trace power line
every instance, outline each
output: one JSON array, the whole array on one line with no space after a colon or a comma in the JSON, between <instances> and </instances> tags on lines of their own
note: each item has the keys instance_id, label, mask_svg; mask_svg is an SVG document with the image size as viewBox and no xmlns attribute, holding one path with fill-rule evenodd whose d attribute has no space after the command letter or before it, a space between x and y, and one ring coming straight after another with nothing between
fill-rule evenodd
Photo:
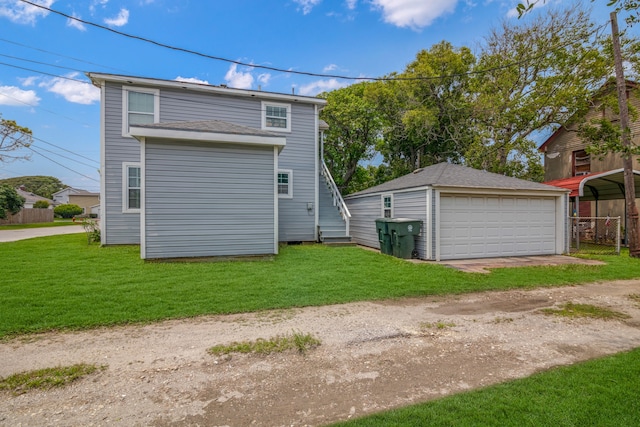
<instances>
[{"instance_id":1,"label":"power line","mask_svg":"<svg viewBox=\"0 0 640 427\"><path fill-rule=\"evenodd\" d=\"M31 46L21 43L9 40L4 38L0 38L0 41L16 45L22 47L60 57L87 64L110 69L117 71L124 71L124 70L117 68L96 63L73 57L39 48Z\"/></svg>"},{"instance_id":2,"label":"power line","mask_svg":"<svg viewBox=\"0 0 640 427\"><path fill-rule=\"evenodd\" d=\"M8 66L9 67L37 73L53 77L59 78L84 84L91 85L91 83L89 82L65 76L58 75L42 71L35 70L28 68L10 64L2 62L0 62L0 65Z\"/></svg>"},{"instance_id":3,"label":"power line","mask_svg":"<svg viewBox=\"0 0 640 427\"><path fill-rule=\"evenodd\" d=\"M83 122L81 122L71 117L66 116L40 106L34 105L27 102L23 101L8 94L0 91L0 95L10 98L18 102L31 107L34 108L38 108L51 114L54 115L82 124L87 126L91 126L90 124Z\"/></svg>"},{"instance_id":4,"label":"power line","mask_svg":"<svg viewBox=\"0 0 640 427\"><path fill-rule=\"evenodd\" d=\"M21 61L23 61L42 65L73 71L78 71L78 70L71 68L52 64L38 61L32 60L27 59L13 56L4 54L0 54L0 56L7 58L14 59Z\"/></svg>"},{"instance_id":5,"label":"power line","mask_svg":"<svg viewBox=\"0 0 640 427\"><path fill-rule=\"evenodd\" d=\"M488 73L489 72L504 69L517 65L525 64L532 60L541 58L545 56L549 53L557 49L563 49L574 42L574 40L554 49L550 49L535 57L500 66L485 70L476 70L464 73L454 74L445 76L415 77L358 77L330 74L317 73L287 69L244 62L207 54L189 49L174 46L147 38L127 33L96 23L78 18L48 7L26 0L19 0L22 2L30 5L81 23L108 31L121 36L151 44L168 49L194 55L205 58L229 63L247 67L256 68L277 72L315 77L330 78L357 81L388 81L401 80L405 81L418 80L438 80L446 78ZM604 24L587 35L591 36L602 28L608 24Z\"/></svg>"},{"instance_id":6,"label":"power line","mask_svg":"<svg viewBox=\"0 0 640 427\"><path fill-rule=\"evenodd\" d=\"M47 144L64 151L87 160L95 163L99 165L101 163L100 162L90 158L74 152L57 145L47 141L40 138L34 137L32 135L32 138L43 143Z\"/></svg>"},{"instance_id":7,"label":"power line","mask_svg":"<svg viewBox=\"0 0 640 427\"><path fill-rule=\"evenodd\" d=\"M30 146L29 147L25 147L27 148L35 153L56 164L70 171L79 175L95 182L100 182L100 181L92 177L83 174L60 163L41 153Z\"/></svg>"},{"instance_id":8,"label":"power line","mask_svg":"<svg viewBox=\"0 0 640 427\"><path fill-rule=\"evenodd\" d=\"M38 147L39 149L66 159L88 167L92 168L96 167L94 165L90 165L67 156L60 154L48 149L46 149L42 147Z\"/></svg>"}]
</instances>

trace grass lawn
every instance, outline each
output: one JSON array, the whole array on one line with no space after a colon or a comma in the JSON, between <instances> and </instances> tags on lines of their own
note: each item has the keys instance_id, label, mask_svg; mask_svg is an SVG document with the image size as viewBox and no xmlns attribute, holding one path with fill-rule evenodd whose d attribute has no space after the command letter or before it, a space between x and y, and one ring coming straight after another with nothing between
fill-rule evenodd
<instances>
[{"instance_id":1,"label":"grass lawn","mask_svg":"<svg viewBox=\"0 0 640 427\"><path fill-rule=\"evenodd\" d=\"M230 313L380 299L463 293L478 291L575 284L603 280L626 279L640 277L640 260L622 256L598 256L608 265L600 266L567 265L561 266L499 269L488 275L464 273L434 264L415 264L355 247L329 247L320 245L284 246L274 261L264 261L193 263L146 263L139 258L139 246L108 247L88 246L85 235L72 235L54 236L0 244L0 337L57 329L75 329L222 313Z\"/></svg>"},{"instance_id":2,"label":"grass lawn","mask_svg":"<svg viewBox=\"0 0 640 427\"><path fill-rule=\"evenodd\" d=\"M570 366L555 369L526 378L413 406L407 407L336 425L345 427L426 426L620 426L640 426L640 348L630 352Z\"/></svg>"}]
</instances>

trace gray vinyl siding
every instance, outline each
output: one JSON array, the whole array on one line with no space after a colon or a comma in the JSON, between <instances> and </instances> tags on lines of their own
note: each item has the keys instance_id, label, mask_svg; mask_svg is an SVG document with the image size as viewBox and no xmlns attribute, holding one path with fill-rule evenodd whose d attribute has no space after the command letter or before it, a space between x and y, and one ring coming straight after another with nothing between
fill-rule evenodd
<instances>
[{"instance_id":1,"label":"gray vinyl siding","mask_svg":"<svg viewBox=\"0 0 640 427\"><path fill-rule=\"evenodd\" d=\"M312 211L307 211L307 203L315 203L315 179L317 156L315 147L316 129L314 105L291 102L291 132L281 133L286 139L286 146L280 154L278 161L280 169L291 169L293 173L293 199L281 198L279 202L279 240L284 241L315 241L315 205ZM139 162L140 143L133 138L122 137L122 85L108 82L106 86L104 137L105 141L104 155L105 159L104 177L106 190L104 195L105 211L105 229L104 244L140 244L140 215L135 213L122 213L122 162ZM261 129L261 100L258 96L251 98L208 94L184 90L160 88L160 122L208 120L212 119L221 120L257 129Z\"/></svg>"},{"instance_id":2,"label":"gray vinyl siding","mask_svg":"<svg viewBox=\"0 0 640 427\"><path fill-rule=\"evenodd\" d=\"M122 186L122 170L124 162L140 162L140 144L136 139L122 137L122 86L114 84L107 83L105 94L105 119L102 130L105 142L104 153L104 170L101 178L105 180L105 192L100 203L105 203L105 216L101 219L105 228L102 238L102 243L107 245L122 244L140 244L140 215L136 213L123 213Z\"/></svg>"},{"instance_id":3,"label":"gray vinyl siding","mask_svg":"<svg viewBox=\"0 0 640 427\"><path fill-rule=\"evenodd\" d=\"M279 241L315 241L315 205L312 211L307 210L307 203L315 203L315 174L317 157L315 148L316 128L314 106L306 104L291 103L291 132L281 132L286 139L286 145L279 155L278 162L279 169L289 169L293 171L293 199L279 198ZM192 121L213 119L222 120L257 129L261 129L262 107L260 98L213 97L198 93L185 93L180 91L161 89L160 122L166 122L187 120ZM276 103L286 103L281 100Z\"/></svg>"},{"instance_id":4,"label":"gray vinyl siding","mask_svg":"<svg viewBox=\"0 0 640 427\"><path fill-rule=\"evenodd\" d=\"M376 227L375 220L381 217L381 198L379 194L351 199L346 199L345 202L351 214L350 225L350 233L352 240L361 245L379 249L380 247Z\"/></svg>"},{"instance_id":5,"label":"gray vinyl siding","mask_svg":"<svg viewBox=\"0 0 640 427\"><path fill-rule=\"evenodd\" d=\"M280 169L293 169L293 199L279 198L279 241L316 241L315 211L319 206L315 206L316 178L318 155L315 148L315 139L317 134L313 106L307 105L292 104L292 132L285 135L287 139L286 146L279 155L278 164ZM314 206L312 210L307 209L308 202Z\"/></svg>"},{"instance_id":6,"label":"gray vinyl siding","mask_svg":"<svg viewBox=\"0 0 640 427\"><path fill-rule=\"evenodd\" d=\"M420 235L415 237L415 246L418 251L420 259L426 259L427 255L425 245L427 236L426 227L428 227L427 220L427 205L426 190L422 189L417 191L393 193L393 198L394 216L397 218L404 218L417 219L422 221L422 227Z\"/></svg>"},{"instance_id":7,"label":"gray vinyl siding","mask_svg":"<svg viewBox=\"0 0 640 427\"><path fill-rule=\"evenodd\" d=\"M145 239L146 259L213 256L273 254L275 250L274 155L273 147L267 147L204 143L198 142L148 140L145 144Z\"/></svg>"}]
</instances>

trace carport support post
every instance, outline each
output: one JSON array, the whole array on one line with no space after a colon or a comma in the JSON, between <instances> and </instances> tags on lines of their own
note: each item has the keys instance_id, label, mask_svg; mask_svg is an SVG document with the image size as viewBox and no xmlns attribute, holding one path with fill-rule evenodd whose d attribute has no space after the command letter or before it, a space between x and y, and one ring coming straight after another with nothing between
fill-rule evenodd
<instances>
[{"instance_id":1,"label":"carport support post","mask_svg":"<svg viewBox=\"0 0 640 427\"><path fill-rule=\"evenodd\" d=\"M616 81L621 131L622 131L621 142L623 150L631 146L630 135L628 110L626 92L626 82L624 76L623 65L618 30L617 16L615 12L611 12L610 16L611 20ZM627 232L630 257L640 257L640 246L638 240L638 211L635 202L635 188L632 159L629 153L622 152L623 160L625 192L626 215L629 228Z\"/></svg>"}]
</instances>

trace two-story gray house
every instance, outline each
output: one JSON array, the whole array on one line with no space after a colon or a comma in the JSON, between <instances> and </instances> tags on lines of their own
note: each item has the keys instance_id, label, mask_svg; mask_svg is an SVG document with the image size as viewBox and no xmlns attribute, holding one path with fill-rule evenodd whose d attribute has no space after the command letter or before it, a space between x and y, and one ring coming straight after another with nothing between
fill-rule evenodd
<instances>
[{"instance_id":1,"label":"two-story gray house","mask_svg":"<svg viewBox=\"0 0 640 427\"><path fill-rule=\"evenodd\" d=\"M322 159L322 129L318 114L327 101L312 97L238 89L203 84L88 72L88 77L101 91L101 237L103 245L140 244L142 259L278 254L278 242L326 241L333 239L349 239L349 213Z\"/></svg>"}]
</instances>

